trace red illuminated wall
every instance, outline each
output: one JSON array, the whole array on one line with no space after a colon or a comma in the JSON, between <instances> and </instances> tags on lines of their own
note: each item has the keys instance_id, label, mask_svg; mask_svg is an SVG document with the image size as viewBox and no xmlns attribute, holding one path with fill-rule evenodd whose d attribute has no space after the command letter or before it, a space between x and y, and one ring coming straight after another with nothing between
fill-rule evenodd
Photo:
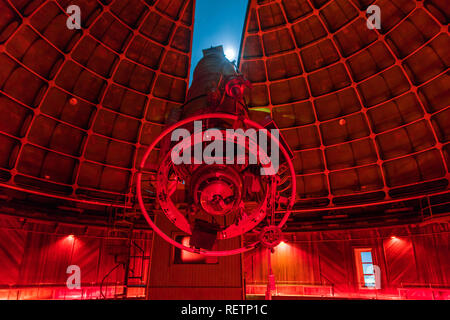
<instances>
[{"instance_id":1,"label":"red illuminated wall","mask_svg":"<svg viewBox=\"0 0 450 320\"><path fill-rule=\"evenodd\" d=\"M174 260L174 255L175 251L174 247L157 235L153 242L154 260L152 258L149 277L148 298L154 300L164 299L185 300L207 300L211 299L228 300L240 300L244 297L243 292L242 269L242 260L240 255L236 255L218 258L217 263L183 264L177 264ZM157 223L165 233L175 237L181 234L179 230L170 223L168 219L157 216ZM238 246L241 238L237 237L219 243L217 247L217 251L224 250L229 250Z\"/></svg>"},{"instance_id":2,"label":"red illuminated wall","mask_svg":"<svg viewBox=\"0 0 450 320\"><path fill-rule=\"evenodd\" d=\"M449 228L448 224L434 224L423 227L404 227L363 230L298 233L291 235L291 241L279 246L273 256L273 267L277 282L277 289L280 294L295 294L343 297L388 298L416 298L433 299L450 299L450 285ZM354 252L354 248L372 248L374 264L381 268L381 290L359 289ZM267 251L262 249L248 254L245 259L245 268L247 287L247 293L264 293L267 276ZM391 238L394 234L396 238Z\"/></svg>"},{"instance_id":3,"label":"red illuminated wall","mask_svg":"<svg viewBox=\"0 0 450 320\"><path fill-rule=\"evenodd\" d=\"M73 226L51 223L24 220L16 217L0 216L0 299L95 299L100 298L100 285L103 279L117 264L114 257L115 249L111 244L111 239L107 237L107 229L98 227ZM118 267L105 279L103 292L110 298L121 291L124 279L124 267ZM69 276L66 272L68 265L78 265L81 270L81 278L82 286L81 290L67 290L66 281ZM133 237L147 252L151 246L151 233L134 231ZM116 292L114 284L118 284ZM73 234L73 239L67 236Z\"/></svg>"},{"instance_id":4,"label":"red illuminated wall","mask_svg":"<svg viewBox=\"0 0 450 320\"><path fill-rule=\"evenodd\" d=\"M288 242L278 247L273 257L273 267L277 282L277 293L283 297L287 295L348 298L401 298L450 299L450 241L448 224L433 224L421 227L415 226L358 230L299 233L287 235ZM103 279L116 265L106 229L92 226L86 227L25 220L16 217L0 216L0 299L100 299L100 285ZM265 250L259 249L244 255L244 271L248 294L264 294L267 277L267 256ZM381 290L359 289L354 253L354 248L372 248L374 263L381 268ZM106 279L107 286L102 290L111 299L116 292L121 292L124 279L124 268L118 267ZM82 290L70 290L66 289L67 265L79 265L81 269ZM133 237L150 255L151 233L136 230ZM210 281L212 276L196 279L201 282ZM159 273L168 272L163 266ZM72 233L75 239L67 238ZM118 286L115 293L115 282Z\"/></svg>"}]
</instances>

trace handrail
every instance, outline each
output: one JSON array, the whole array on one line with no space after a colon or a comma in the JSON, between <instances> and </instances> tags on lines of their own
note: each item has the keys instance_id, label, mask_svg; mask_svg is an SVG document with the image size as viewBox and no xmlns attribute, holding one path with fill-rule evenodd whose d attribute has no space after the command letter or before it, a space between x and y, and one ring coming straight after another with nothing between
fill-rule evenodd
<instances>
[{"instance_id":1,"label":"handrail","mask_svg":"<svg viewBox=\"0 0 450 320\"><path fill-rule=\"evenodd\" d=\"M276 281L276 284L279 285L291 286L292 285L311 286L331 287L335 287L333 283L326 284L319 282L315 282L297 281ZM252 285L267 285L267 283L263 281L258 281L248 282L247 280L246 284L247 286Z\"/></svg>"},{"instance_id":2,"label":"handrail","mask_svg":"<svg viewBox=\"0 0 450 320\"><path fill-rule=\"evenodd\" d=\"M132 243L135 247L137 247L144 255L145 251L145 250L140 247L133 238Z\"/></svg>"},{"instance_id":3,"label":"handrail","mask_svg":"<svg viewBox=\"0 0 450 320\"><path fill-rule=\"evenodd\" d=\"M119 263L115 266L105 275L100 284L100 295L104 298L102 299L106 299L106 297L104 293L103 292L103 285L108 276L115 270L120 266L122 266L125 264L123 263Z\"/></svg>"},{"instance_id":4,"label":"handrail","mask_svg":"<svg viewBox=\"0 0 450 320\"><path fill-rule=\"evenodd\" d=\"M401 288L407 289L409 288L413 288L415 287L420 288L441 289L450 290L450 285L441 284L425 283L405 283L401 282L400 284Z\"/></svg>"}]
</instances>

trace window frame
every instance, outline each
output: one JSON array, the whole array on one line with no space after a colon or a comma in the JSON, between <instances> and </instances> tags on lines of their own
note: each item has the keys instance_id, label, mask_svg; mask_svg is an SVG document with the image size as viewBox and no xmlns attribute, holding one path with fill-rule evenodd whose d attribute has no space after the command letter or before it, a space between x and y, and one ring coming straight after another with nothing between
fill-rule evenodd
<instances>
[{"instance_id":1,"label":"window frame","mask_svg":"<svg viewBox=\"0 0 450 320\"><path fill-rule=\"evenodd\" d=\"M359 289L370 290L376 289L376 274L375 269L376 261L373 248L369 247L355 247L354 250L354 254L356 269L356 277ZM371 256L371 262L363 262L361 254L363 252L370 252ZM365 280L365 276L373 276L374 281L372 286L367 284ZM364 265L372 265L372 273L364 273Z\"/></svg>"}]
</instances>

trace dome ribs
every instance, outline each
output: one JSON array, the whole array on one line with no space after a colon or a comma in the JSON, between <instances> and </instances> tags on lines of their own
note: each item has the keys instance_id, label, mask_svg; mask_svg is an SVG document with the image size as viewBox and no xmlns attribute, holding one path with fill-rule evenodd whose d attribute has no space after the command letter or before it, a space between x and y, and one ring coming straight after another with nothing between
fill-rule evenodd
<instances>
[{"instance_id":1,"label":"dome ribs","mask_svg":"<svg viewBox=\"0 0 450 320\"><path fill-rule=\"evenodd\" d=\"M298 207L308 206L313 209L407 199L447 191L450 178L450 63L449 12L445 1L377 0L250 0L240 58L240 69L253 84L252 89L246 91L251 117L256 120L270 112L294 152L298 186ZM133 181L143 149L162 129L170 111L184 103L188 82L193 28L194 0L113 0L107 1L69 0L0 0L0 110L4 115L0 120L0 185L65 199L89 200L118 205L132 194ZM83 11L82 30L68 30L65 25L67 17L65 9L69 4L79 5ZM382 30L367 30L365 9L372 4L380 6L382 14ZM150 157L157 162L158 149Z\"/></svg>"},{"instance_id":2,"label":"dome ribs","mask_svg":"<svg viewBox=\"0 0 450 320\"><path fill-rule=\"evenodd\" d=\"M262 3L251 0L240 58L241 69L255 85L247 93L254 119L262 118L257 113L264 108L269 111L294 151L299 190L297 204L301 207L307 203L314 207L351 205L413 197L447 190L449 178L450 96L448 19L439 1L380 0L376 1L304 0L277 0ZM369 30L366 26L366 8L372 4L380 5L382 15L382 30ZM261 43L261 48L257 54L248 55L250 43ZM268 41L275 32L278 36L272 42ZM309 159L301 155L309 152Z\"/></svg>"},{"instance_id":3,"label":"dome ribs","mask_svg":"<svg viewBox=\"0 0 450 320\"><path fill-rule=\"evenodd\" d=\"M0 55L11 68L5 68L3 62L0 74L0 99L3 106L12 106L10 122L0 121L0 151L10 159L0 158L0 179L4 186L59 198L123 206L126 196L130 196L142 150L151 136L160 131L171 108L180 106L184 101L187 88L193 25L193 0L161 0L155 3L146 0L78 1L21 1L19 5L9 0L0 0L0 21L8 20L8 25L0 25ZM67 15L64 9L71 4L79 5L82 11L82 30L68 30L66 26ZM27 95L10 89L18 80L28 82ZM164 86L171 84L170 96L156 88L160 82ZM35 82L37 91L32 90Z\"/></svg>"}]
</instances>

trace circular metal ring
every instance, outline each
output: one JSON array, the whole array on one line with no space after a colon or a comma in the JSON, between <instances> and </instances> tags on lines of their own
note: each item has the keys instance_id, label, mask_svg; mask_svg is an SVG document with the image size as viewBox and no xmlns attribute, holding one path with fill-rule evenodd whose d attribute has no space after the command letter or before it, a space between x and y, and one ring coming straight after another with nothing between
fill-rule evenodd
<instances>
[{"instance_id":1,"label":"circular metal ring","mask_svg":"<svg viewBox=\"0 0 450 320\"><path fill-rule=\"evenodd\" d=\"M150 217L147 211L143 200L141 183L142 179L142 170L150 154L159 142L169 133L175 129L193 121L208 119L225 119L234 121L241 120L247 125L259 129L266 129L258 123L248 119L242 119L236 115L221 113L209 113L207 114L203 114L184 119L172 125L161 133L148 148L142 159L140 166L140 170L137 174L137 191L138 201L142 212L147 222L156 233L168 242L178 248L192 253L196 253L208 256L229 256L246 252L255 248L259 241L253 243L244 247L225 251L213 251L201 249L196 249L185 246L171 238L160 229L157 226ZM287 162L289 167L292 180L292 184L291 195L287 210L284 216L277 227L281 229L287 221L295 201L296 191L296 183L294 166L287 151L279 141L267 130L267 134L271 139L277 143Z\"/></svg>"}]
</instances>

